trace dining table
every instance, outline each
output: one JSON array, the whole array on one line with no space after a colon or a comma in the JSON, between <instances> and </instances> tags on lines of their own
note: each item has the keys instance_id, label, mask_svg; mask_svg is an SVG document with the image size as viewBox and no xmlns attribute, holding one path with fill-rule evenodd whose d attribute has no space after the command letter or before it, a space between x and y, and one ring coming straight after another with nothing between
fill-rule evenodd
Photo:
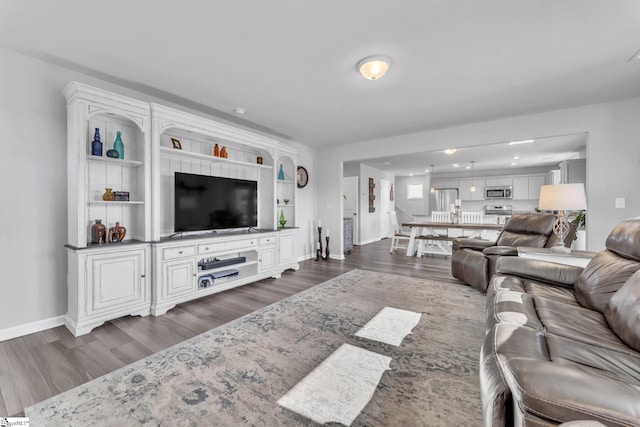
<instances>
[{"instance_id":1,"label":"dining table","mask_svg":"<svg viewBox=\"0 0 640 427\"><path fill-rule=\"evenodd\" d=\"M403 222L401 226L410 228L410 236L406 256L413 256L416 254L421 257L424 253L430 253L444 255L451 255L451 249L450 242L457 238L463 237L470 238L480 238L482 231L488 230L495 231L501 231L505 224L485 223L461 223L418 221ZM464 235L453 236L451 232L453 230L464 233ZM422 244L418 246L417 241L426 242L426 247ZM441 230L446 230L446 234L440 231Z\"/></svg>"}]
</instances>

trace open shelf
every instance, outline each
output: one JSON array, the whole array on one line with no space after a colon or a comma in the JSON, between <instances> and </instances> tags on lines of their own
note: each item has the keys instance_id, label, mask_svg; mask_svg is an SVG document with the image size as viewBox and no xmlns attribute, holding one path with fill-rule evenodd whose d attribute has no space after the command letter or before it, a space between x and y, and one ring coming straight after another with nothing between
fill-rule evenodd
<instances>
[{"instance_id":1,"label":"open shelf","mask_svg":"<svg viewBox=\"0 0 640 427\"><path fill-rule=\"evenodd\" d=\"M258 164L235 160L203 154L195 153L183 150L176 149L168 147L160 147L161 154L173 157L192 159L214 163L222 163L231 165L247 167L259 169L274 169L271 165Z\"/></svg>"},{"instance_id":2,"label":"open shelf","mask_svg":"<svg viewBox=\"0 0 640 427\"><path fill-rule=\"evenodd\" d=\"M87 155L87 160L91 162L95 162L113 164L121 165L122 166L139 167L144 165L144 163L140 161L123 159L118 159L100 156Z\"/></svg>"},{"instance_id":3,"label":"open shelf","mask_svg":"<svg viewBox=\"0 0 640 427\"><path fill-rule=\"evenodd\" d=\"M144 201L112 201L96 200L92 200L87 203L92 204L105 204L131 205L140 205L144 204Z\"/></svg>"}]
</instances>

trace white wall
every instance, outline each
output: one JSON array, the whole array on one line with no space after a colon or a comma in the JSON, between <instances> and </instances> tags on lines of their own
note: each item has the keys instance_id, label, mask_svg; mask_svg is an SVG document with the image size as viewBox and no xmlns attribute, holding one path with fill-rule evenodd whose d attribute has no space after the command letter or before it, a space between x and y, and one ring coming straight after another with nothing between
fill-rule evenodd
<instances>
[{"instance_id":1,"label":"white wall","mask_svg":"<svg viewBox=\"0 0 640 427\"><path fill-rule=\"evenodd\" d=\"M177 105L82 74L0 48L0 128L2 132L2 149L3 165L0 171L2 208L0 212L0 222L4 228L0 235L0 267L3 276L0 288L0 338L12 335L6 331L37 329L52 326L67 310L66 265L67 208L66 185L66 106L62 90L70 81L74 80L143 100L157 102L173 107ZM298 258L312 256L311 221L316 211L315 194L318 179L315 150L295 143L298 150L298 162L308 169L310 176L309 185L298 191L297 220L300 230L297 242ZM184 111L194 111L180 106Z\"/></svg>"},{"instance_id":2,"label":"white wall","mask_svg":"<svg viewBox=\"0 0 640 427\"><path fill-rule=\"evenodd\" d=\"M429 206L429 191L431 184L430 174L416 176L397 176L395 179L396 204L399 223L411 221L414 215L428 215L430 211ZM407 184L423 184L423 199L407 199Z\"/></svg>"},{"instance_id":3,"label":"white wall","mask_svg":"<svg viewBox=\"0 0 640 427\"><path fill-rule=\"evenodd\" d=\"M341 212L339 204L341 191L342 162L359 160L364 152L368 158L383 157L390 154L409 154L452 147L462 147L533 138L588 132L587 155L587 199L589 207L587 215L587 248L595 251L603 248L607 236L613 227L623 219L640 215L640 191L636 188L640 179L640 97L624 100L553 111L400 136L337 146L319 152L319 158L326 177L318 188L318 206L328 206L324 214L329 227L335 227L340 220ZM614 203L616 197L626 197L626 209L616 209Z\"/></svg>"}]
</instances>

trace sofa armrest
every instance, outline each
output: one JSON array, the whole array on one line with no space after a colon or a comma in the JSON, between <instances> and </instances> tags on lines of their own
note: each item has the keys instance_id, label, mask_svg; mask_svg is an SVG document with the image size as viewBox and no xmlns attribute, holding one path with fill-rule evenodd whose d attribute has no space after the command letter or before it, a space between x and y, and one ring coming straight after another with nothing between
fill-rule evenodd
<instances>
[{"instance_id":1,"label":"sofa armrest","mask_svg":"<svg viewBox=\"0 0 640 427\"><path fill-rule=\"evenodd\" d=\"M460 238L453 240L453 251L466 248L475 250L482 251L486 248L495 245L495 241L491 241L487 240L470 238Z\"/></svg>"},{"instance_id":2,"label":"sofa armrest","mask_svg":"<svg viewBox=\"0 0 640 427\"><path fill-rule=\"evenodd\" d=\"M484 255L510 256L517 256L518 254L517 247L509 246L492 246L483 250Z\"/></svg>"},{"instance_id":3,"label":"sofa armrest","mask_svg":"<svg viewBox=\"0 0 640 427\"><path fill-rule=\"evenodd\" d=\"M505 257L499 257L496 263L496 273L508 274L526 278L533 279L561 286L572 287L584 268L575 266L565 265L545 261L516 257L507 256Z\"/></svg>"},{"instance_id":4,"label":"sofa armrest","mask_svg":"<svg viewBox=\"0 0 640 427\"><path fill-rule=\"evenodd\" d=\"M565 421L588 418L614 425L637 425L640 414L640 390L633 385L566 364L523 358L513 358L507 362L505 373L512 392L522 410L535 414L541 418L560 421Z\"/></svg>"}]
</instances>

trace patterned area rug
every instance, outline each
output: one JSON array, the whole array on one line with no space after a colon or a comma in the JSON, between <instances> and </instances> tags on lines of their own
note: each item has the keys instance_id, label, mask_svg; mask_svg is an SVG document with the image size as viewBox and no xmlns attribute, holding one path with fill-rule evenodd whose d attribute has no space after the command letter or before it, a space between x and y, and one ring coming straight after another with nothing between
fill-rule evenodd
<instances>
[{"instance_id":1,"label":"patterned area rug","mask_svg":"<svg viewBox=\"0 0 640 427\"><path fill-rule=\"evenodd\" d=\"M354 422L354 426L476 426L482 424L478 374L479 353L484 334L484 295L470 287L361 270L354 270L329 281L186 341L26 409L31 425L46 426L149 425L232 426L242 425L269 426L317 425L316 423L277 404L281 397L343 344L347 343L392 358L391 370L385 372L372 398ZM398 347L358 337L354 334L386 306L423 313L421 321Z\"/></svg>"}]
</instances>

